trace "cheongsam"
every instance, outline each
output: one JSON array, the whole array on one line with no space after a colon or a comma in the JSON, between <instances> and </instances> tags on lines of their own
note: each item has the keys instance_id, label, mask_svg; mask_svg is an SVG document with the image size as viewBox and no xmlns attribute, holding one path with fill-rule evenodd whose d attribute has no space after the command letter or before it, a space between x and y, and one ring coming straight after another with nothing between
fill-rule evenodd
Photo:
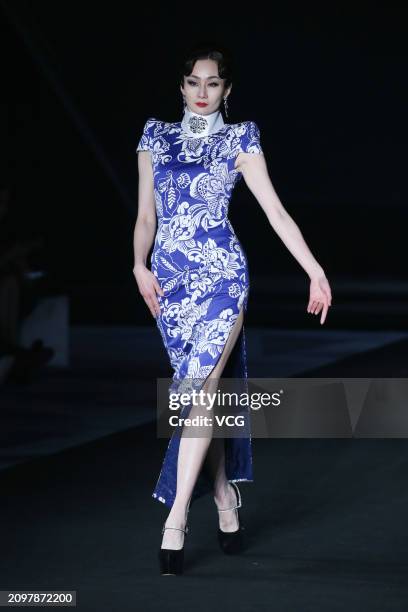
<instances>
[{"instance_id":1,"label":"cheongsam","mask_svg":"<svg viewBox=\"0 0 408 612\"><path fill-rule=\"evenodd\" d=\"M249 289L249 274L246 254L228 218L228 208L234 188L243 174L234 168L235 159L240 152L263 154L257 123L250 121L224 125L220 130L201 137L192 137L183 130L180 122L171 123L149 118L146 122L136 151L150 151L153 173L157 229L150 261L152 270L164 292L164 296L156 295L161 309L156 321L173 373L170 391L200 388L217 364L233 325L242 309L247 312ZM248 428L246 436L225 438L225 468L228 481L253 481L251 436ZM177 485L177 464L180 436L173 434L170 439L152 497L170 507L174 503ZM245 331L243 325L221 376L247 379ZM191 501L212 490L213 483L203 468L197 479L192 495Z\"/></svg>"}]
</instances>

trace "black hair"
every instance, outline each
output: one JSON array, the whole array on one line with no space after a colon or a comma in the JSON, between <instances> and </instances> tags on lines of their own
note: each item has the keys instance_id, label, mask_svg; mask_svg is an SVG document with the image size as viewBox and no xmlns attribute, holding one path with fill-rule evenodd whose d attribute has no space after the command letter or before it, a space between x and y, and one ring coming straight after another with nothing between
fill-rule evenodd
<instances>
[{"instance_id":1,"label":"black hair","mask_svg":"<svg viewBox=\"0 0 408 612\"><path fill-rule=\"evenodd\" d=\"M184 76L189 76L192 72L196 61L200 59L210 59L216 61L218 65L218 71L220 78L225 79L225 88L227 88L231 85L233 78L233 66L232 57L229 51L225 46L213 41L201 41L201 42L191 47L187 52L182 63L180 71L180 84L184 87Z\"/></svg>"}]
</instances>

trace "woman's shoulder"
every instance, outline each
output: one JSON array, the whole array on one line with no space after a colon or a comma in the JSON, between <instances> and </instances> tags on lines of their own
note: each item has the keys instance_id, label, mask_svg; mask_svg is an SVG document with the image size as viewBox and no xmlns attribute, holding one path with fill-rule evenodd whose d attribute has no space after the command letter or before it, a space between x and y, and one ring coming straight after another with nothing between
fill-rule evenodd
<instances>
[{"instance_id":1,"label":"woman's shoulder","mask_svg":"<svg viewBox=\"0 0 408 612\"><path fill-rule=\"evenodd\" d=\"M145 125L152 124L156 122L156 118L152 117L148 117L145 122Z\"/></svg>"},{"instance_id":2,"label":"woman's shoulder","mask_svg":"<svg viewBox=\"0 0 408 612\"><path fill-rule=\"evenodd\" d=\"M246 120L238 122L225 124L230 128L241 130L260 130L256 122L252 120ZM162 127L176 127L180 125L180 121L173 122L162 119L155 117L149 117L146 121L145 125L148 127L159 125Z\"/></svg>"},{"instance_id":3,"label":"woman's shoulder","mask_svg":"<svg viewBox=\"0 0 408 612\"><path fill-rule=\"evenodd\" d=\"M231 130L237 140L241 142L252 141L260 141L260 131L258 126L256 122L252 120L247 120L234 123L229 125L229 130Z\"/></svg>"},{"instance_id":4,"label":"woman's shoulder","mask_svg":"<svg viewBox=\"0 0 408 612\"><path fill-rule=\"evenodd\" d=\"M165 121L165 120L154 117L151 117L147 119L147 122L150 122L150 124L159 124L162 126L173 126L177 125L177 122L173 122Z\"/></svg>"},{"instance_id":5,"label":"woman's shoulder","mask_svg":"<svg viewBox=\"0 0 408 612\"><path fill-rule=\"evenodd\" d=\"M260 131L257 123L253 120L246 120L234 124L230 124L230 129L232 129L238 138L242 139L257 140L261 139L260 138Z\"/></svg>"},{"instance_id":6,"label":"woman's shoulder","mask_svg":"<svg viewBox=\"0 0 408 612\"><path fill-rule=\"evenodd\" d=\"M164 135L172 132L180 127L180 122L172 122L168 121L155 117L149 117L146 122L144 129L150 133L154 137L157 135Z\"/></svg>"},{"instance_id":7,"label":"woman's shoulder","mask_svg":"<svg viewBox=\"0 0 408 612\"><path fill-rule=\"evenodd\" d=\"M252 129L255 127L254 126L259 129L257 124L255 121L251 120L245 120L247 121L243 121L232 124L230 124L232 127L248 129Z\"/></svg>"},{"instance_id":8,"label":"woman's shoulder","mask_svg":"<svg viewBox=\"0 0 408 612\"><path fill-rule=\"evenodd\" d=\"M143 133L151 138L155 138L157 135L161 135L172 129L178 123L173 123L159 119L156 117L148 117L144 125L143 129Z\"/></svg>"},{"instance_id":9,"label":"woman's shoulder","mask_svg":"<svg viewBox=\"0 0 408 612\"><path fill-rule=\"evenodd\" d=\"M233 129L238 142L240 150L244 152L257 153L262 153L263 151L261 145L260 131L257 123L253 120L246 120L248 121L243 121L233 124Z\"/></svg>"}]
</instances>

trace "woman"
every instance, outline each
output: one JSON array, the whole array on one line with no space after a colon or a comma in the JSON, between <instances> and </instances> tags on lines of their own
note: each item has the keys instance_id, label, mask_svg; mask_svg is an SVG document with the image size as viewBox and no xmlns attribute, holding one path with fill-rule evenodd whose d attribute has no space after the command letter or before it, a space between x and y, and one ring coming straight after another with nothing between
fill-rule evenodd
<instances>
[{"instance_id":1,"label":"woman","mask_svg":"<svg viewBox=\"0 0 408 612\"><path fill-rule=\"evenodd\" d=\"M323 325L331 300L331 291L323 270L308 248L297 226L282 206L270 180L260 141L259 128L254 121L226 124L221 111L228 117L228 99L233 84L228 54L217 46L208 45L192 50L184 63L180 83L184 104L184 112L181 122L169 123L153 118L147 120L138 146L139 204L134 236L134 273L139 290L156 321L174 372L170 391L214 390L222 374L246 379L247 375L243 319L247 309L249 289L248 261L228 217L228 207L234 187L242 177L266 214L270 224L310 277L310 294L307 312L321 315ZM190 502L212 489L219 514L218 538L223 552L234 553L242 550L242 526L238 509L241 505L241 496L236 481L253 481L251 436L224 439L212 437L210 428L206 434L195 437L172 434L153 496L171 509L162 530L163 538L159 553L161 574L180 574L183 569L184 536L188 532L187 519ZM197 406L189 406L183 416L201 414L207 404L203 401ZM154 240L150 271L146 265L146 258Z\"/></svg>"}]
</instances>

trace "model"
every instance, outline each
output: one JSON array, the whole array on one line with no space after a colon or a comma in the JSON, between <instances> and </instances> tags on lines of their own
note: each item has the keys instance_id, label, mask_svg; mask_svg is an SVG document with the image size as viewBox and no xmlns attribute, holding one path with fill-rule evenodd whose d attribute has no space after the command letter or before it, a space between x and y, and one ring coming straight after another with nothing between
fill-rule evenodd
<instances>
[{"instance_id":1,"label":"model","mask_svg":"<svg viewBox=\"0 0 408 612\"><path fill-rule=\"evenodd\" d=\"M192 50L184 62L180 82L184 111L181 121L172 123L151 117L147 120L137 148L139 177L138 212L134 234L134 273L139 290L156 321L174 373L170 392L215 389L222 374L226 375L228 363L229 376L246 379L247 375L244 325L249 293L249 274L246 254L228 218L228 209L234 187L242 177L264 211L271 225L310 278L310 292L307 312L320 314L323 325L331 302L331 291L325 273L308 248L298 227L283 207L270 180L261 144L259 127L253 120L230 124L224 121L222 110L228 118L228 100L232 87L232 76L228 53L218 46L200 46ZM209 434L193 437L172 433L153 497L171 509L162 530L163 538L159 552L160 570L163 575L181 574L183 570L184 541L190 504L200 496L212 490L219 515L218 538L222 550L228 554L240 552L243 546L243 527L238 510L241 506L241 495L236 481L253 481L250 432L246 437L216 438ZM200 413L201 406L189 406L189 416ZM145 262L154 241L150 270Z\"/></svg>"}]
</instances>

